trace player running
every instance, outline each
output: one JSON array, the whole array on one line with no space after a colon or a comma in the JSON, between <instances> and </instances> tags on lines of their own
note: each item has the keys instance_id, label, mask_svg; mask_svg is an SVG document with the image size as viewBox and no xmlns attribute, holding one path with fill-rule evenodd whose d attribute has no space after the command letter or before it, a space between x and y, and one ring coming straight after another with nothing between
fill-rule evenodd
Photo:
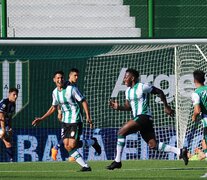
<instances>
[{"instance_id":1,"label":"player running","mask_svg":"<svg viewBox=\"0 0 207 180\"><path fill-rule=\"evenodd\" d=\"M117 146L117 150L115 159L106 169L112 170L116 168L122 168L121 158L127 135L140 131L142 137L151 149L160 150L167 152L172 152L176 154L181 158L183 158L185 165L189 164L188 163L187 150L186 148L181 149L167 145L161 142L157 142L156 140L152 117L149 105L148 94L157 94L160 98L164 105L165 111L168 115L173 116L174 112L167 103L166 98L162 90L148 84L145 84L138 82L139 74L136 70L132 69L127 69L124 78L124 84L128 87L125 93L126 99L124 106L120 106L117 101L110 101L110 105L113 109L123 111L132 111L133 117L125 124L121 128L118 133Z\"/></svg>"}]
</instances>

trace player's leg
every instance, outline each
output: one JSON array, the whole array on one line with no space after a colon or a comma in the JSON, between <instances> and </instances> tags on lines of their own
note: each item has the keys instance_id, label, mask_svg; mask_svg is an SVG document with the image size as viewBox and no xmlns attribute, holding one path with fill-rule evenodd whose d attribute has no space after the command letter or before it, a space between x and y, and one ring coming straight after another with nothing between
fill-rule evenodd
<instances>
[{"instance_id":1,"label":"player's leg","mask_svg":"<svg viewBox=\"0 0 207 180\"><path fill-rule=\"evenodd\" d=\"M51 155L53 160L57 160L57 157L58 151L63 144L63 139L61 138L58 143L58 144L55 145L51 150Z\"/></svg>"},{"instance_id":2,"label":"player's leg","mask_svg":"<svg viewBox=\"0 0 207 180\"><path fill-rule=\"evenodd\" d=\"M6 138L3 139L4 144L5 144L7 156L7 158L9 162L13 162L14 159L12 158L14 157L13 153L13 149L10 139L9 140L7 136Z\"/></svg>"},{"instance_id":3,"label":"player's leg","mask_svg":"<svg viewBox=\"0 0 207 180\"><path fill-rule=\"evenodd\" d=\"M81 170L82 171L91 171L91 169L88 165L84 160L79 152L77 151L78 147L78 142L82 133L82 123L75 123L73 124L64 124L66 125L64 129L64 146L65 148L68 152L70 157L73 157L78 164L82 167Z\"/></svg>"},{"instance_id":4,"label":"player's leg","mask_svg":"<svg viewBox=\"0 0 207 180\"><path fill-rule=\"evenodd\" d=\"M84 139L79 141L78 144L78 148L84 147L88 147L92 146L96 151L97 155L100 155L101 153L101 147L98 142L96 138L94 137L90 138L92 139Z\"/></svg>"},{"instance_id":5,"label":"player's leg","mask_svg":"<svg viewBox=\"0 0 207 180\"><path fill-rule=\"evenodd\" d=\"M207 127L204 127L203 130L203 134L202 147L203 151L205 155L200 157L200 160L202 160L206 158L207 158Z\"/></svg>"},{"instance_id":6,"label":"player's leg","mask_svg":"<svg viewBox=\"0 0 207 180\"><path fill-rule=\"evenodd\" d=\"M118 135L117 141L116 156L114 161L108 166L107 165L107 169L112 170L116 168L121 168L122 165L121 160L122 153L125 145L126 137L126 136L130 134L138 131L139 129L139 125L136 121L132 120L130 120L125 124L124 124L122 128L119 130Z\"/></svg>"},{"instance_id":7,"label":"player's leg","mask_svg":"<svg viewBox=\"0 0 207 180\"><path fill-rule=\"evenodd\" d=\"M55 145L51 150L51 155L53 160L57 160L57 158L58 150L59 150L62 145L63 147L63 136L64 128L61 128L61 138L58 143L58 144Z\"/></svg>"},{"instance_id":8,"label":"player's leg","mask_svg":"<svg viewBox=\"0 0 207 180\"><path fill-rule=\"evenodd\" d=\"M151 118L151 117L143 115L142 116L141 114L139 123L140 121L141 128L140 133L142 137L149 146L149 148L166 152L172 152L176 154L184 160L186 166L188 163L188 155L187 157L188 152L186 148L180 149L173 146L168 145L162 142L160 142L156 141L155 130L154 132L153 122Z\"/></svg>"}]
</instances>

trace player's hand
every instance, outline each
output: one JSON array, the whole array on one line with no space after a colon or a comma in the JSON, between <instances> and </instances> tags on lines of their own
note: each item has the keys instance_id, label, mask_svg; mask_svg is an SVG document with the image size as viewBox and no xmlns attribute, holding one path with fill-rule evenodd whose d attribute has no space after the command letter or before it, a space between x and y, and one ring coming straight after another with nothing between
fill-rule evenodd
<instances>
[{"instance_id":1,"label":"player's hand","mask_svg":"<svg viewBox=\"0 0 207 180\"><path fill-rule=\"evenodd\" d=\"M89 118L87 118L87 122L89 123L90 129L93 129L93 123L91 119Z\"/></svg>"},{"instance_id":2,"label":"player's hand","mask_svg":"<svg viewBox=\"0 0 207 180\"><path fill-rule=\"evenodd\" d=\"M200 122L198 121L202 120L202 115L200 114L198 115L192 115L192 121L195 122Z\"/></svg>"},{"instance_id":3,"label":"player's hand","mask_svg":"<svg viewBox=\"0 0 207 180\"><path fill-rule=\"evenodd\" d=\"M32 126L36 126L43 120L40 118L34 118L36 119L32 121Z\"/></svg>"},{"instance_id":4,"label":"player's hand","mask_svg":"<svg viewBox=\"0 0 207 180\"><path fill-rule=\"evenodd\" d=\"M172 117L174 116L175 111L173 109L172 110L170 106L166 106L165 109L165 113Z\"/></svg>"},{"instance_id":5,"label":"player's hand","mask_svg":"<svg viewBox=\"0 0 207 180\"><path fill-rule=\"evenodd\" d=\"M116 101L110 100L109 102L109 106L114 109L117 110L118 110L119 105L118 102L119 101L114 100Z\"/></svg>"},{"instance_id":6,"label":"player's hand","mask_svg":"<svg viewBox=\"0 0 207 180\"><path fill-rule=\"evenodd\" d=\"M12 128L9 128L8 132L9 136L12 136L13 132Z\"/></svg>"},{"instance_id":7,"label":"player's hand","mask_svg":"<svg viewBox=\"0 0 207 180\"><path fill-rule=\"evenodd\" d=\"M6 131L2 131L2 134L0 135L0 139L3 139L5 137L6 133Z\"/></svg>"}]
</instances>

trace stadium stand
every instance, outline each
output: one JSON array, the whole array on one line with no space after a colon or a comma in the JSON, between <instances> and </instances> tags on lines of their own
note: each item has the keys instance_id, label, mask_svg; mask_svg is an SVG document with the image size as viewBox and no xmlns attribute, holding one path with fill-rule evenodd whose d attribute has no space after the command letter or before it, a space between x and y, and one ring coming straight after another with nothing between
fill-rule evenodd
<instances>
[{"instance_id":1,"label":"stadium stand","mask_svg":"<svg viewBox=\"0 0 207 180\"><path fill-rule=\"evenodd\" d=\"M123 5L123 0L85 0L83 1L77 0L11 0L8 3L7 11L8 13L8 37L77 37L141 37L141 29L135 27L135 17L130 17L130 10L129 5Z\"/></svg>"}]
</instances>

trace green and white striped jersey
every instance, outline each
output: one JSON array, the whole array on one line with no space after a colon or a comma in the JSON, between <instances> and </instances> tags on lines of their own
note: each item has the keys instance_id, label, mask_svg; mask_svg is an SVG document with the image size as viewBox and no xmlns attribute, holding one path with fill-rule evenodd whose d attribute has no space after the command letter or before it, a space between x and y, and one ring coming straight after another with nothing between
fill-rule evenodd
<instances>
[{"instance_id":1,"label":"green and white striped jersey","mask_svg":"<svg viewBox=\"0 0 207 180\"><path fill-rule=\"evenodd\" d=\"M198 104L200 105L203 118L205 116L207 116L207 86L202 86L198 88L193 92L195 93L192 93L192 101L194 106Z\"/></svg>"},{"instance_id":2,"label":"green and white striped jersey","mask_svg":"<svg viewBox=\"0 0 207 180\"><path fill-rule=\"evenodd\" d=\"M80 110L80 108L77 102L80 102L84 100L85 98L75 86L72 86L70 85L60 91L56 88L54 90L52 94L53 100L52 104L53 106L60 105L63 116L62 117L62 122L67 123L75 123L82 122L82 118Z\"/></svg>"},{"instance_id":3,"label":"green and white striped jersey","mask_svg":"<svg viewBox=\"0 0 207 180\"><path fill-rule=\"evenodd\" d=\"M126 101L127 99L130 103L132 109L133 117L137 117L135 116L143 114L151 116L151 112L149 106L149 101L148 96L149 94L152 90L152 86L149 84L138 83L131 87L127 88L126 92L125 90Z\"/></svg>"}]
</instances>

